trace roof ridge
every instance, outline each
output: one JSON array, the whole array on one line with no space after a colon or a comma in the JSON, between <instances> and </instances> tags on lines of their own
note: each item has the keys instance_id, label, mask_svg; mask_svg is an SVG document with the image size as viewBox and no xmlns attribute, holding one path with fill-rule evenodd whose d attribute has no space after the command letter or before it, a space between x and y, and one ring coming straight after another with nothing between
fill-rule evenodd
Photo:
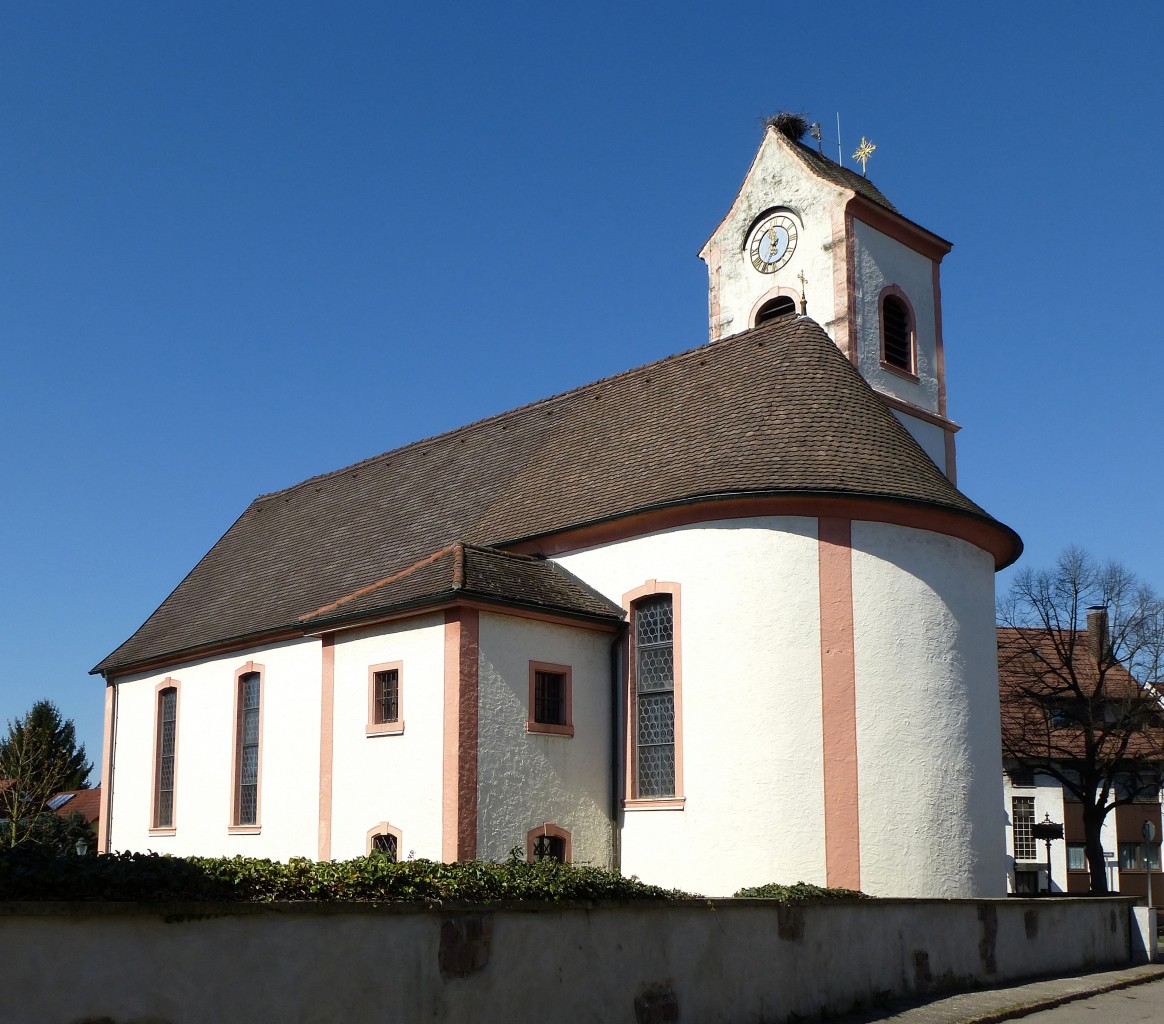
<instances>
[{"instance_id":1,"label":"roof ridge","mask_svg":"<svg viewBox=\"0 0 1164 1024\"><path fill-rule=\"evenodd\" d=\"M344 605L393 582L406 577L412 573L438 560L451 552L455 552L464 546L458 542L447 546L428 555L409 566L385 578L376 581L339 598L312 611L301 614L298 618L301 623L339 608Z\"/></svg>"}]
</instances>

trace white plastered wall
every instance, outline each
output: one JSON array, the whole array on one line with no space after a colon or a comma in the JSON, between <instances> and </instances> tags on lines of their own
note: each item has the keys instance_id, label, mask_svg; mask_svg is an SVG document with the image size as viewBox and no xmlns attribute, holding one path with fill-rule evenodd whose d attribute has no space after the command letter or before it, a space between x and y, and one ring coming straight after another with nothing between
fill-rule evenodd
<instances>
[{"instance_id":1,"label":"white plastered wall","mask_svg":"<svg viewBox=\"0 0 1164 1024\"><path fill-rule=\"evenodd\" d=\"M990 555L969 543L939 534L886 524L853 522L853 587L862 890L872 894L945 897L998 896L1005 892L1004 821L998 803L998 776L1001 760L994 608L994 564Z\"/></svg>"},{"instance_id":2,"label":"white plastered wall","mask_svg":"<svg viewBox=\"0 0 1164 1024\"><path fill-rule=\"evenodd\" d=\"M832 319L846 315L846 309L834 309L834 258L845 259L844 243L837 244L833 233L843 223L839 212L850 193L818 177L789 149L790 144L770 130L765 135L736 201L701 254L709 268L710 337L713 341L749 329L752 309L765 294L780 285L795 295L798 309L802 287L798 275L804 273L808 314L829 329ZM775 207L785 207L795 214L799 229L796 249L786 265L772 274L762 274L751 265L746 249L747 236L757 217Z\"/></svg>"},{"instance_id":3,"label":"white plastered wall","mask_svg":"<svg viewBox=\"0 0 1164 1024\"><path fill-rule=\"evenodd\" d=\"M572 862L607 867L611 864L612 826L610 815L611 716L610 703L610 651L613 633L482 612L480 616L479 647L478 855L483 860L504 860L515 846L525 850L528 831L549 821L571 834ZM529 665L533 661L571 667L573 736L528 733Z\"/></svg>"},{"instance_id":4,"label":"white plastered wall","mask_svg":"<svg viewBox=\"0 0 1164 1024\"><path fill-rule=\"evenodd\" d=\"M858 340L858 368L864 378L876 389L935 414L939 412L936 318L932 260L854 218L852 225L854 264L855 335ZM881 367L881 344L879 298L883 289L890 285L897 285L907 297L915 315L917 383ZM913 432L916 421L911 418L906 424ZM937 464L944 467L944 455Z\"/></svg>"},{"instance_id":5,"label":"white plastered wall","mask_svg":"<svg viewBox=\"0 0 1164 1024\"><path fill-rule=\"evenodd\" d=\"M321 671L320 641L304 639L194 662L155 673L129 677L117 683L116 745L111 804L111 850L148 850L177 855L246 855L284 860L292 856L315 856L317 845ZM233 791L232 758L235 740L235 673L250 661L263 665L260 818L259 834L231 834L229 830ZM156 729L156 686L169 676L180 682L174 809L176 827L172 835L150 834L154 777L154 740Z\"/></svg>"},{"instance_id":6,"label":"white plastered wall","mask_svg":"<svg viewBox=\"0 0 1164 1024\"><path fill-rule=\"evenodd\" d=\"M648 881L712 895L728 894L743 886L775 881L824 881L823 805L818 558L815 518L765 516L678 528L561 557L557 560L615 601L650 579L680 583L682 678L682 748L685 806L680 810L626 810L623 821L621 868Z\"/></svg>"},{"instance_id":7,"label":"white plastered wall","mask_svg":"<svg viewBox=\"0 0 1164 1024\"><path fill-rule=\"evenodd\" d=\"M383 821L402 831L400 855L442 860L442 813L444 693L444 618L437 613L337 635L335 646L331 853L335 860L365 855L367 831ZM405 727L401 734L367 735L369 666L401 662L401 714Z\"/></svg>"},{"instance_id":8,"label":"white plastered wall","mask_svg":"<svg viewBox=\"0 0 1164 1024\"><path fill-rule=\"evenodd\" d=\"M946 473L946 431L941 427L895 409L890 410L906 428L926 453L942 471Z\"/></svg>"}]
</instances>

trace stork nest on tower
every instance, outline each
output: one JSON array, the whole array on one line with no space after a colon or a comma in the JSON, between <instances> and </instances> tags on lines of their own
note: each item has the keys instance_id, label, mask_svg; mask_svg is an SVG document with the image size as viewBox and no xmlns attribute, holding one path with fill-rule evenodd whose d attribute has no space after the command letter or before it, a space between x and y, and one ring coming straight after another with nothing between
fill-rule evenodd
<instances>
[{"instance_id":1,"label":"stork nest on tower","mask_svg":"<svg viewBox=\"0 0 1164 1024\"><path fill-rule=\"evenodd\" d=\"M766 127L771 127L793 142L800 142L809 129L809 123L806 116L802 113L786 111L781 111L766 118L764 123Z\"/></svg>"}]
</instances>

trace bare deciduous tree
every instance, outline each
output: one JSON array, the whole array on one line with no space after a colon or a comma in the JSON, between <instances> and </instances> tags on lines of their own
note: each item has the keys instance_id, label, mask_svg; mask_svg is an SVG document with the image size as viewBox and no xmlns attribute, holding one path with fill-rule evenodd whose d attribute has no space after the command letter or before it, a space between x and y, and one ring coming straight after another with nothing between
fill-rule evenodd
<instances>
[{"instance_id":1,"label":"bare deciduous tree","mask_svg":"<svg viewBox=\"0 0 1164 1024\"><path fill-rule=\"evenodd\" d=\"M1108 891L1101 835L1104 820L1115 807L1157 794L1164 761L1164 714L1160 701L1164 648L1164 604L1154 590L1117 562L1100 563L1077 547L1066 548L1052 569L1020 571L999 607L999 663L1003 753L1010 765L1024 771L1038 771L1053 777L1081 804L1091 892Z\"/></svg>"}]
</instances>

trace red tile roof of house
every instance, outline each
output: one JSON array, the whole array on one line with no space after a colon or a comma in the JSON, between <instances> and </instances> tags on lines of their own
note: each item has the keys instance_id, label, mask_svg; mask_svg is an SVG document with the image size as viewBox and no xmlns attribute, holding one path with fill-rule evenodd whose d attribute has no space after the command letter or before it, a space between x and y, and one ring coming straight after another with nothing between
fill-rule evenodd
<instances>
[{"instance_id":1,"label":"red tile roof of house","mask_svg":"<svg viewBox=\"0 0 1164 1024\"><path fill-rule=\"evenodd\" d=\"M1087 719L1094 717L1093 735L1102 746L1100 757L1118 754L1129 759L1164 761L1164 735L1158 694L1140 685L1122 664L1113 664L1102 673L1088 646L1088 635L1082 630L1019 629L1003 627L998 628L1000 712L1004 755L1069 762L1085 754L1084 730L1073 724L1057 725L1050 712L1058 704ZM1104 702L1120 704L1123 723L1107 730L1102 720ZM1156 727L1129 730L1125 723L1131 713L1153 715ZM1086 697L1095 697L1094 709L1085 707L1073 695L1073 684Z\"/></svg>"},{"instance_id":2,"label":"red tile roof of house","mask_svg":"<svg viewBox=\"0 0 1164 1024\"><path fill-rule=\"evenodd\" d=\"M57 814L63 817L67 817L74 813L80 813L90 825L99 819L101 787L69 791L64 791L55 795L53 799L57 801L61 796L69 798L54 809Z\"/></svg>"}]
</instances>

